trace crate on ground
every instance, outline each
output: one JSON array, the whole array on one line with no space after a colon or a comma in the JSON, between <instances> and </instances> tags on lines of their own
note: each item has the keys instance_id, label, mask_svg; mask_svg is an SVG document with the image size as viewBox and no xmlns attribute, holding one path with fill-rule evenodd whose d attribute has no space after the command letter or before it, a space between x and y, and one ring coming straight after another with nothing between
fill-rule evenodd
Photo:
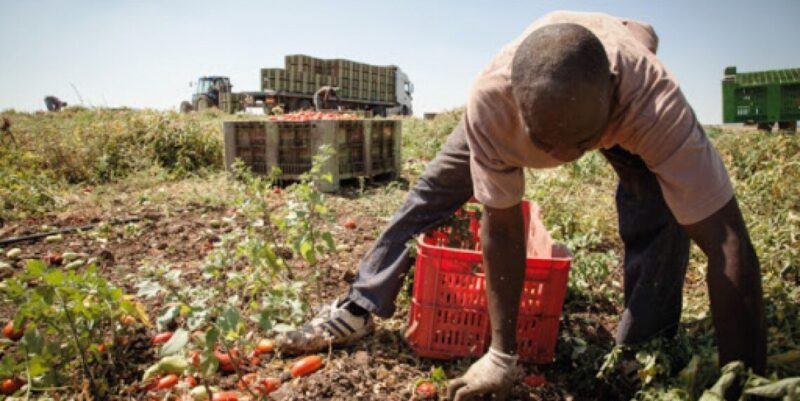
<instances>
[{"instance_id":1,"label":"crate on ground","mask_svg":"<svg viewBox=\"0 0 800 401\"><path fill-rule=\"evenodd\" d=\"M441 359L484 355L490 343L491 328L486 303L485 277L482 268L483 260L478 236L479 226L477 218L472 214L469 226L470 244L477 244L472 250L447 247L448 232L440 228L420 236L418 241L413 293L406 335L409 345L420 356ZM552 258L528 257L517 326L518 353L523 361L537 363L549 363L553 361L560 320L571 261L569 253L563 246L553 246ZM530 203L523 202L526 234L530 225Z\"/></svg>"},{"instance_id":2,"label":"crate on ground","mask_svg":"<svg viewBox=\"0 0 800 401\"><path fill-rule=\"evenodd\" d=\"M255 173L265 175L270 173L275 166L282 171L280 179L284 181L296 181L311 168L313 157L322 145L331 145L336 151L335 155L322 166L322 173L332 175L333 183L322 181L318 183L320 190L330 192L338 190L341 181L361 177L371 179L380 176L396 177L401 171L401 121L393 120L354 119L347 120L274 121L254 120L227 121L223 123L226 168L230 170L233 160L240 159Z\"/></svg>"}]
</instances>

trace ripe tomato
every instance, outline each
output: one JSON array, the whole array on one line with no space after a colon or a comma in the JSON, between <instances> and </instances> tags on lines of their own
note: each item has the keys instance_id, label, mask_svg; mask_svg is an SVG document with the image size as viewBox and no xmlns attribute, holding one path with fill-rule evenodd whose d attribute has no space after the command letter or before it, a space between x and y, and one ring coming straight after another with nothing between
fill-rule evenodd
<instances>
[{"instance_id":1,"label":"ripe tomato","mask_svg":"<svg viewBox=\"0 0 800 401\"><path fill-rule=\"evenodd\" d=\"M197 386L197 382L194 376L187 376L185 379L185 381L191 389L192 388Z\"/></svg>"},{"instance_id":2,"label":"ripe tomato","mask_svg":"<svg viewBox=\"0 0 800 401\"><path fill-rule=\"evenodd\" d=\"M15 378L10 378L3 380L0 384L0 394L7 395L15 394L14 393L21 388L24 383L23 381Z\"/></svg>"},{"instance_id":3,"label":"ripe tomato","mask_svg":"<svg viewBox=\"0 0 800 401\"><path fill-rule=\"evenodd\" d=\"M243 375L241 379L237 382L237 387L240 389L244 390L250 387L251 384L255 382L257 378L257 374L255 373L249 373L244 375Z\"/></svg>"},{"instance_id":4,"label":"ripe tomato","mask_svg":"<svg viewBox=\"0 0 800 401\"><path fill-rule=\"evenodd\" d=\"M319 369L322 365L322 358L316 355L313 355L302 358L293 365L291 369L291 373L293 377L298 377L307 375Z\"/></svg>"},{"instance_id":5,"label":"ripe tomato","mask_svg":"<svg viewBox=\"0 0 800 401\"><path fill-rule=\"evenodd\" d=\"M61 265L63 260L61 254L57 252L50 252L44 257L44 261L50 266L54 266Z\"/></svg>"},{"instance_id":6,"label":"ripe tomato","mask_svg":"<svg viewBox=\"0 0 800 401\"><path fill-rule=\"evenodd\" d=\"M153 337L152 342L153 345L156 345L165 343L170 340L173 334L173 332L169 331L161 333L160 333Z\"/></svg>"},{"instance_id":7,"label":"ripe tomato","mask_svg":"<svg viewBox=\"0 0 800 401\"><path fill-rule=\"evenodd\" d=\"M274 343L272 340L268 339L261 339L256 346L255 351L255 356L265 353L269 353L273 351L274 349Z\"/></svg>"},{"instance_id":8,"label":"ripe tomato","mask_svg":"<svg viewBox=\"0 0 800 401\"><path fill-rule=\"evenodd\" d=\"M14 326L13 321L8 321L6 325L4 326L3 331L4 336L14 341L19 340L24 334L23 330L15 330Z\"/></svg>"},{"instance_id":9,"label":"ripe tomato","mask_svg":"<svg viewBox=\"0 0 800 401\"><path fill-rule=\"evenodd\" d=\"M281 385L281 381L276 378L266 378L261 382L262 386L260 387L259 392L263 395L267 395L277 390Z\"/></svg>"},{"instance_id":10,"label":"ripe tomato","mask_svg":"<svg viewBox=\"0 0 800 401\"><path fill-rule=\"evenodd\" d=\"M238 353L236 349L231 349L230 354L234 355L233 356L233 361L228 353L217 350L214 351L215 357L218 359L220 368L223 372L232 372L236 370L234 364L234 363L238 363Z\"/></svg>"},{"instance_id":11,"label":"ripe tomato","mask_svg":"<svg viewBox=\"0 0 800 401\"><path fill-rule=\"evenodd\" d=\"M167 389L172 387L176 384L178 380L178 376L174 374L169 374L159 380L156 386L156 389L160 390Z\"/></svg>"},{"instance_id":12,"label":"ripe tomato","mask_svg":"<svg viewBox=\"0 0 800 401\"><path fill-rule=\"evenodd\" d=\"M547 383L546 379L543 375L539 375L533 374L527 376L523 379L523 383L531 387L538 387L543 385Z\"/></svg>"},{"instance_id":13,"label":"ripe tomato","mask_svg":"<svg viewBox=\"0 0 800 401\"><path fill-rule=\"evenodd\" d=\"M213 394L212 399L212 401L238 401L238 393L236 392L225 391L221 392L218 392Z\"/></svg>"},{"instance_id":14,"label":"ripe tomato","mask_svg":"<svg viewBox=\"0 0 800 401\"><path fill-rule=\"evenodd\" d=\"M431 399L435 398L438 393L438 391L436 387L433 383L425 381L418 384L416 391L417 396L422 400Z\"/></svg>"},{"instance_id":15,"label":"ripe tomato","mask_svg":"<svg viewBox=\"0 0 800 401\"><path fill-rule=\"evenodd\" d=\"M354 220L350 219L349 219L343 224L345 228L350 229L355 229L357 226Z\"/></svg>"},{"instance_id":16,"label":"ripe tomato","mask_svg":"<svg viewBox=\"0 0 800 401\"><path fill-rule=\"evenodd\" d=\"M190 352L190 356L192 364L195 368L199 368L200 364L200 352L196 350L193 350Z\"/></svg>"}]
</instances>

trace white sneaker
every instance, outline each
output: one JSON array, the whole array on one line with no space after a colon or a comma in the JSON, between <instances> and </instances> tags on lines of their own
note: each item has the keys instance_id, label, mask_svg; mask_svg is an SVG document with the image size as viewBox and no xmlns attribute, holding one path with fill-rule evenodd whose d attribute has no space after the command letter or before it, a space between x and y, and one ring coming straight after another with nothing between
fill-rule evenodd
<instances>
[{"instance_id":1,"label":"white sneaker","mask_svg":"<svg viewBox=\"0 0 800 401\"><path fill-rule=\"evenodd\" d=\"M338 299L331 304L323 306L314 318L299 329L279 334L275 339L277 348L286 353L291 354L318 352L327 348L332 345L346 345L362 338L374 330L374 324L371 314L367 313L363 316L355 316L345 308L346 301L339 305Z\"/></svg>"}]
</instances>

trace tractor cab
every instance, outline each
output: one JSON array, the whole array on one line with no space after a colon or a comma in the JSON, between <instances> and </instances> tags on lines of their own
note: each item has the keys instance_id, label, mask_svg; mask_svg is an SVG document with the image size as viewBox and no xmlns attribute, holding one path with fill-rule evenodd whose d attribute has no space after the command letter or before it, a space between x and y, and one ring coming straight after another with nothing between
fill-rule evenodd
<instances>
[{"instance_id":1,"label":"tractor cab","mask_svg":"<svg viewBox=\"0 0 800 401\"><path fill-rule=\"evenodd\" d=\"M198 79L195 92L192 97L192 103L197 104L198 100L203 97L207 98L211 103L216 104L219 102L219 93L226 93L231 91L232 86L228 77L220 76L205 76Z\"/></svg>"}]
</instances>

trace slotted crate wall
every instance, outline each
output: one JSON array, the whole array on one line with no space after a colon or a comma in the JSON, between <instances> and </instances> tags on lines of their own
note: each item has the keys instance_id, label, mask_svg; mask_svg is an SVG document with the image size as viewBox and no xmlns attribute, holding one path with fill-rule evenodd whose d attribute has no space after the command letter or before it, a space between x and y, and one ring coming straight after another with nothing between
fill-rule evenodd
<instances>
[{"instance_id":1,"label":"slotted crate wall","mask_svg":"<svg viewBox=\"0 0 800 401\"><path fill-rule=\"evenodd\" d=\"M269 89L311 95L322 86L327 85L338 87L338 94L341 99L367 100L390 103L395 101L395 85L396 66L376 66L343 59L321 59L304 55L286 55L285 60L285 68L265 68L261 70L262 90Z\"/></svg>"},{"instance_id":2,"label":"slotted crate wall","mask_svg":"<svg viewBox=\"0 0 800 401\"><path fill-rule=\"evenodd\" d=\"M401 122L396 120L380 120L367 119L359 120L268 121L228 121L223 123L226 168L230 170L235 159L239 158L257 174L268 174L274 166L282 170L280 180L295 181L311 168L313 157L321 146L326 144L334 147L336 154L322 167L322 174L330 173L334 182L318 182L320 190L330 192L338 190L340 181L359 177L372 178L379 175L398 176L401 166Z\"/></svg>"}]
</instances>

